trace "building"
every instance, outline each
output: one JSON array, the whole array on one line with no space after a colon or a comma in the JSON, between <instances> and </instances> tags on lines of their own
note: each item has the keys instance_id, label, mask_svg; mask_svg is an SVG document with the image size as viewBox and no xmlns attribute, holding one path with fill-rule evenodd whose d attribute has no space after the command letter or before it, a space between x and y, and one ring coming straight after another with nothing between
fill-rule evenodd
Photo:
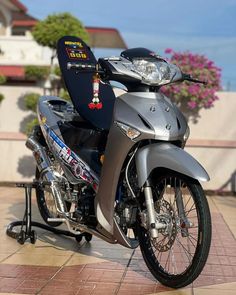
<instances>
[{"instance_id":1,"label":"building","mask_svg":"<svg viewBox=\"0 0 236 295\"><path fill-rule=\"evenodd\" d=\"M25 80L24 69L24 65L34 65L43 66L50 65L51 51L49 48L39 46L34 40L31 34L32 29L36 24L38 20L27 13L27 8L18 0L1 0L0 5L0 73L6 76L9 82L21 82ZM108 28L86 27L87 30L90 36L91 44L90 44L92 48L126 48L126 45L118 30L113 28Z\"/></svg>"},{"instance_id":2,"label":"building","mask_svg":"<svg viewBox=\"0 0 236 295\"><path fill-rule=\"evenodd\" d=\"M18 81L24 80L24 65L48 65L50 60L50 51L48 48L44 48L38 45L33 39L30 33L33 27L37 23L37 19L31 16L27 12L27 8L22 3L17 0L2 0L0 3L0 73L4 75L8 78L8 81Z\"/></svg>"}]
</instances>

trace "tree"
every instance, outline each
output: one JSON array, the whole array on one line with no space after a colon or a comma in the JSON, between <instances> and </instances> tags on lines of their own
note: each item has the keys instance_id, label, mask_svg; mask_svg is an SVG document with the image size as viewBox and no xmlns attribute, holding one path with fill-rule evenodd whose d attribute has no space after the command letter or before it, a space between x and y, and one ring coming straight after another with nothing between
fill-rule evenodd
<instances>
[{"instance_id":1,"label":"tree","mask_svg":"<svg viewBox=\"0 0 236 295\"><path fill-rule=\"evenodd\" d=\"M188 119L192 120L193 122L197 122L199 115L199 110L203 108L208 109L214 106L215 101L219 99L215 92L221 89L220 77L221 79L221 69L216 66L214 62L202 55L197 54L193 54L189 52L185 52L181 53L176 52L171 49L166 49L165 53L172 55L168 62L175 64L180 68L182 72L189 74L194 78L207 81L207 85L198 84L194 84L190 82L184 82L180 84L172 84L168 86L163 87L163 92L168 96L172 97L178 106Z\"/></svg>"},{"instance_id":2,"label":"tree","mask_svg":"<svg viewBox=\"0 0 236 295\"><path fill-rule=\"evenodd\" d=\"M43 79L49 79L54 86L57 91L61 87L60 97L69 100L69 95L65 88L65 86L61 80L61 74L60 70L58 66L53 66L53 59L55 56L55 52L57 45L58 40L65 35L76 36L80 38L87 43L89 40L89 36L81 21L69 13L61 13L57 14L50 15L44 20L37 23L32 32L34 38L37 43L42 46L46 46L52 49L51 68L43 67L29 66L25 67L25 71L26 75L29 79L34 79L38 80ZM35 114L37 102L40 95L34 93L30 93L25 96L25 104L27 109L33 111L34 115ZM34 125L38 124L37 117L27 124L25 132L30 133Z\"/></svg>"},{"instance_id":3,"label":"tree","mask_svg":"<svg viewBox=\"0 0 236 295\"><path fill-rule=\"evenodd\" d=\"M62 37L66 35L75 36L79 37L85 42L89 42L89 36L81 21L69 13L61 13L57 14L50 15L44 20L37 23L32 32L34 38L39 44L43 46L47 46L55 51L57 45L57 41Z\"/></svg>"}]
</instances>

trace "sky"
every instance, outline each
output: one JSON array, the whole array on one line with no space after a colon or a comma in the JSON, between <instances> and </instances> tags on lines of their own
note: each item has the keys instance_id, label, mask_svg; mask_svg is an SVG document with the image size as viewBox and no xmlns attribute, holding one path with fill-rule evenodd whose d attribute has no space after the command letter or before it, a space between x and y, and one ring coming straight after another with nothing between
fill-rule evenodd
<instances>
[{"instance_id":1,"label":"sky","mask_svg":"<svg viewBox=\"0 0 236 295\"><path fill-rule=\"evenodd\" d=\"M177 51L190 51L194 53L203 54L215 62L216 65L222 68L222 83L223 89L227 90L236 91L236 0L168 0L148 0L144 1L138 0L65 0L20 0L28 9L28 13L39 19L43 19L49 14L68 11L80 19L85 26L109 27L118 29L129 48L136 47L144 47L154 51L163 56L166 48L171 48ZM117 55L119 51L115 50L100 50L96 49L94 55Z\"/></svg>"}]
</instances>

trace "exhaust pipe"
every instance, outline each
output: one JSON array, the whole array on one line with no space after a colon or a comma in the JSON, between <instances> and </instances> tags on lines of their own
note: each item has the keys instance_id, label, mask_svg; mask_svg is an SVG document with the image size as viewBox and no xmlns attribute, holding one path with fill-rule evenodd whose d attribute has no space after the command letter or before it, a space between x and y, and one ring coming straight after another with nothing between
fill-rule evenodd
<instances>
[{"instance_id":1,"label":"exhaust pipe","mask_svg":"<svg viewBox=\"0 0 236 295\"><path fill-rule=\"evenodd\" d=\"M51 165L50 161L43 146L38 142L34 135L35 131L31 136L29 136L26 142L26 147L30 149L33 153L33 155L36 161L36 163L40 173L45 181L50 183L51 185L50 186L51 190L56 202L55 202L58 213L64 216L67 212L67 208L61 193L60 187L59 180L55 175L54 169Z\"/></svg>"}]
</instances>

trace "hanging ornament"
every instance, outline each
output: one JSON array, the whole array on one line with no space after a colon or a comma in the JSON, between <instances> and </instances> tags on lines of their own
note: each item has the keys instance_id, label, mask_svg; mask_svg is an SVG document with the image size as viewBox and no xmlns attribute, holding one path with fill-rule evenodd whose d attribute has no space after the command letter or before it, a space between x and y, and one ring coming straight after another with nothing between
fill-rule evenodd
<instances>
[{"instance_id":1,"label":"hanging ornament","mask_svg":"<svg viewBox=\"0 0 236 295\"><path fill-rule=\"evenodd\" d=\"M99 89L100 77L98 73L95 73L93 77L93 97L92 102L88 104L88 107L93 110L96 109L101 109L103 106L101 101L100 103L99 96Z\"/></svg>"}]
</instances>

